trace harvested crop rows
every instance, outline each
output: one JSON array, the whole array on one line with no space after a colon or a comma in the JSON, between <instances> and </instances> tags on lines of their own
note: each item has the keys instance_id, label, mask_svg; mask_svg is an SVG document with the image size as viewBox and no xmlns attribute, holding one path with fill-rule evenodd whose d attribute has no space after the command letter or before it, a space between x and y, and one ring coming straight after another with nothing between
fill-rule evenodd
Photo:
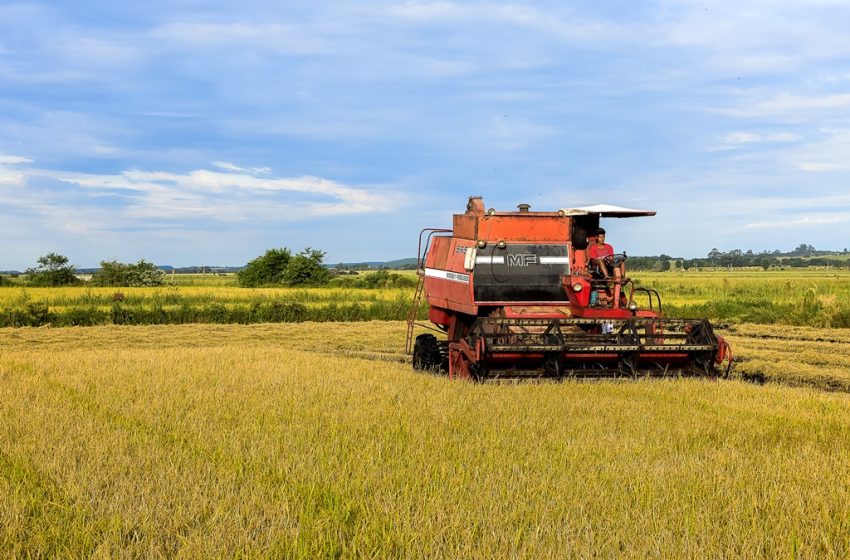
<instances>
[{"instance_id":1,"label":"harvested crop rows","mask_svg":"<svg viewBox=\"0 0 850 560\"><path fill-rule=\"evenodd\" d=\"M213 556L550 557L554 556L775 557L845 558L850 551L850 395L774 384L697 380L501 385L452 384L440 377L412 373L400 352L405 328L400 322L274 324L270 325L184 325L0 330L0 551L5 556ZM764 326L739 324L729 335L743 360L740 369L755 372L771 364L766 380L820 385L823 376L807 378L803 366L817 363ZM788 329L780 335L824 346L837 380L841 377L843 334L823 329Z\"/></svg>"},{"instance_id":2,"label":"harvested crop rows","mask_svg":"<svg viewBox=\"0 0 850 560\"><path fill-rule=\"evenodd\" d=\"M777 382L798 386L810 386L822 389L850 392L850 331L843 329L824 329L770 325L759 325L745 324L732 327L724 334L736 350L738 362L734 373L741 378Z\"/></svg>"}]
</instances>

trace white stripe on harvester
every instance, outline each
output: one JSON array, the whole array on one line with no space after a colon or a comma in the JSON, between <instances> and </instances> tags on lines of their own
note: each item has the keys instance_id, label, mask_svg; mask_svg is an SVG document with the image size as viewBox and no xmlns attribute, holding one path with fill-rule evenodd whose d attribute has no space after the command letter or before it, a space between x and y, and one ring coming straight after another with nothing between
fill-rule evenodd
<instances>
[{"instance_id":1,"label":"white stripe on harvester","mask_svg":"<svg viewBox=\"0 0 850 560\"><path fill-rule=\"evenodd\" d=\"M505 260L504 256L477 256L475 260L475 264L504 264Z\"/></svg>"},{"instance_id":2,"label":"white stripe on harvester","mask_svg":"<svg viewBox=\"0 0 850 560\"><path fill-rule=\"evenodd\" d=\"M541 264L569 264L569 256L541 256L539 258Z\"/></svg>"},{"instance_id":3,"label":"white stripe on harvester","mask_svg":"<svg viewBox=\"0 0 850 560\"><path fill-rule=\"evenodd\" d=\"M469 275L445 270L426 268L425 271L425 277L431 277L454 281L468 284L470 279Z\"/></svg>"}]
</instances>

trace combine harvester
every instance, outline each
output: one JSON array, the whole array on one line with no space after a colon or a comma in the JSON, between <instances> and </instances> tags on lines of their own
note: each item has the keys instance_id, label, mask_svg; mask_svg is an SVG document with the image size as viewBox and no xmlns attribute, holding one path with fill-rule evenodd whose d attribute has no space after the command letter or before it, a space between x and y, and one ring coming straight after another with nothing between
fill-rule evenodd
<instances>
[{"instance_id":1,"label":"combine harvester","mask_svg":"<svg viewBox=\"0 0 850 560\"><path fill-rule=\"evenodd\" d=\"M589 246L594 240L602 218L653 216L656 212L601 205L548 212L532 212L527 204L520 204L516 212L485 211L481 197L470 197L465 213L453 215L453 229L424 228L419 236L418 267L419 281L408 319L406 352L413 355L414 369L447 371L449 378L478 380L529 377L580 378L694 375L708 376L727 375L733 361L729 346L706 319L663 319L660 294L652 289L636 286L631 279L615 274L613 278L604 278L588 257ZM412 335L423 293L429 305L430 325L422 325L441 334L439 339L433 334ZM726 369L717 370L725 361Z\"/></svg>"}]
</instances>

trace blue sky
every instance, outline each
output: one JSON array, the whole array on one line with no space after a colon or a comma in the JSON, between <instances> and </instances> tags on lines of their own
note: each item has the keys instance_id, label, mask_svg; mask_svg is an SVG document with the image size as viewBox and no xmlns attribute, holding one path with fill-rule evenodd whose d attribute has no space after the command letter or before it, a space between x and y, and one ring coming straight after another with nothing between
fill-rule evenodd
<instances>
[{"instance_id":1,"label":"blue sky","mask_svg":"<svg viewBox=\"0 0 850 560\"><path fill-rule=\"evenodd\" d=\"M217 2L151 0L147 2L1 2L0 15L0 269L27 268L48 251L60 252L81 268L112 259L176 265L241 265L271 247L325 249L328 262L392 259L413 256L420 227L446 227L471 194L484 195L486 206L507 210L524 201L539 211L600 202L658 210L658 216L606 223L612 245L631 254L704 255L711 249L789 250L804 242L830 250L850 245L850 1L593 2L289 2L253 0Z\"/></svg>"}]
</instances>

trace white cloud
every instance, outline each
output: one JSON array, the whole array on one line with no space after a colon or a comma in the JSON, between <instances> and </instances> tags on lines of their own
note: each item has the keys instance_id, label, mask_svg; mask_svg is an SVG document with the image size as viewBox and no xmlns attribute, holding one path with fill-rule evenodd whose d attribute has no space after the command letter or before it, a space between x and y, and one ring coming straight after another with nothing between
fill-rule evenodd
<instances>
[{"instance_id":1,"label":"white cloud","mask_svg":"<svg viewBox=\"0 0 850 560\"><path fill-rule=\"evenodd\" d=\"M742 144L762 142L793 142L801 140L801 136L788 132L765 134L741 131L728 134L724 140L727 144Z\"/></svg>"},{"instance_id":2,"label":"white cloud","mask_svg":"<svg viewBox=\"0 0 850 560\"><path fill-rule=\"evenodd\" d=\"M328 53L333 51L333 44L324 38L322 34L308 25L293 25L282 23L258 23L244 22L222 23L186 22L173 22L158 27L149 34L156 40L202 49L214 46L248 49L258 49L272 53L298 55Z\"/></svg>"},{"instance_id":3,"label":"white cloud","mask_svg":"<svg viewBox=\"0 0 850 560\"><path fill-rule=\"evenodd\" d=\"M808 95L781 94L772 97L760 99L744 99L736 106L710 109L708 111L736 117L754 118L761 117L773 117L788 120L809 120L815 116L835 114L842 117L846 114L844 110L850 107L850 94Z\"/></svg>"},{"instance_id":4,"label":"white cloud","mask_svg":"<svg viewBox=\"0 0 850 560\"><path fill-rule=\"evenodd\" d=\"M30 158L26 157L0 154L0 165L12 165L32 163L34 161Z\"/></svg>"},{"instance_id":5,"label":"white cloud","mask_svg":"<svg viewBox=\"0 0 850 560\"><path fill-rule=\"evenodd\" d=\"M664 8L660 13L658 32L665 44L701 50L704 60L715 69L747 76L790 72L808 67L820 61L840 60L850 54L850 43L846 40L847 5L838 3L826 10L805 2L773 0L729 1L705 2L693 0L663 2Z\"/></svg>"},{"instance_id":6,"label":"white cloud","mask_svg":"<svg viewBox=\"0 0 850 560\"><path fill-rule=\"evenodd\" d=\"M802 137L793 133L786 132L782 133L769 134L764 138L770 142L793 142L798 141L802 139Z\"/></svg>"},{"instance_id":7,"label":"white cloud","mask_svg":"<svg viewBox=\"0 0 850 560\"><path fill-rule=\"evenodd\" d=\"M761 139L760 135L752 133L742 132L736 132L730 134L725 137L725 142L731 144L739 144L753 142L758 141Z\"/></svg>"},{"instance_id":8,"label":"white cloud","mask_svg":"<svg viewBox=\"0 0 850 560\"><path fill-rule=\"evenodd\" d=\"M26 176L22 173L16 173L0 167L0 186L15 186L19 187L24 185L26 181Z\"/></svg>"},{"instance_id":9,"label":"white cloud","mask_svg":"<svg viewBox=\"0 0 850 560\"><path fill-rule=\"evenodd\" d=\"M808 144L796 152L793 157L793 161L796 167L803 171L819 172L836 171L850 171L850 130L825 129L820 132L825 136L821 141Z\"/></svg>"},{"instance_id":10,"label":"white cloud","mask_svg":"<svg viewBox=\"0 0 850 560\"><path fill-rule=\"evenodd\" d=\"M816 226L829 225L839 223L850 222L850 213L842 214L805 216L800 218L772 221L765 221L749 223L745 225L745 229L763 229L786 228L790 226Z\"/></svg>"},{"instance_id":11,"label":"white cloud","mask_svg":"<svg viewBox=\"0 0 850 560\"><path fill-rule=\"evenodd\" d=\"M571 41L599 41L622 42L623 37L629 36L625 31L626 27L611 20L595 19L588 19L573 13L548 9L544 10L525 4L493 2L460 3L446 2L406 2L391 6L386 13L397 20L415 23L463 24L466 31L470 31L469 22L478 27L482 22L504 23L528 32L544 33L555 38Z\"/></svg>"},{"instance_id":12,"label":"white cloud","mask_svg":"<svg viewBox=\"0 0 850 560\"><path fill-rule=\"evenodd\" d=\"M271 173L271 168L267 167L260 167L244 168L228 162L219 161L215 161L211 163L216 167L217 167L226 171L246 173L253 175L265 175Z\"/></svg>"},{"instance_id":13,"label":"white cloud","mask_svg":"<svg viewBox=\"0 0 850 560\"><path fill-rule=\"evenodd\" d=\"M407 2L392 6L387 10L390 15L401 18L413 20L424 21L453 19L462 17L466 12L463 8L456 4L451 2Z\"/></svg>"},{"instance_id":14,"label":"white cloud","mask_svg":"<svg viewBox=\"0 0 850 560\"><path fill-rule=\"evenodd\" d=\"M38 184L39 180L48 179L60 181L85 189L93 196L112 194L120 197L124 205L115 212L116 217L142 219L185 219L203 217L225 221L260 220L289 221L312 217L386 212L397 206L400 199L392 193L361 187L350 186L335 181L313 176L286 178L262 177L246 172L259 170L263 174L268 173L268 168L244 169L226 162L217 162L229 172L200 169L185 173L173 173L158 171L128 170L116 175L68 172L39 169L28 169L16 175L12 175L0 168L0 183ZM38 199L38 208L51 207L51 200ZM31 205L36 199L29 199Z\"/></svg>"},{"instance_id":15,"label":"white cloud","mask_svg":"<svg viewBox=\"0 0 850 560\"><path fill-rule=\"evenodd\" d=\"M33 159L26 157L0 154L0 186L7 186L20 187L25 185L26 181L26 177L24 173L18 169L13 169L9 167L32 163Z\"/></svg>"}]
</instances>

